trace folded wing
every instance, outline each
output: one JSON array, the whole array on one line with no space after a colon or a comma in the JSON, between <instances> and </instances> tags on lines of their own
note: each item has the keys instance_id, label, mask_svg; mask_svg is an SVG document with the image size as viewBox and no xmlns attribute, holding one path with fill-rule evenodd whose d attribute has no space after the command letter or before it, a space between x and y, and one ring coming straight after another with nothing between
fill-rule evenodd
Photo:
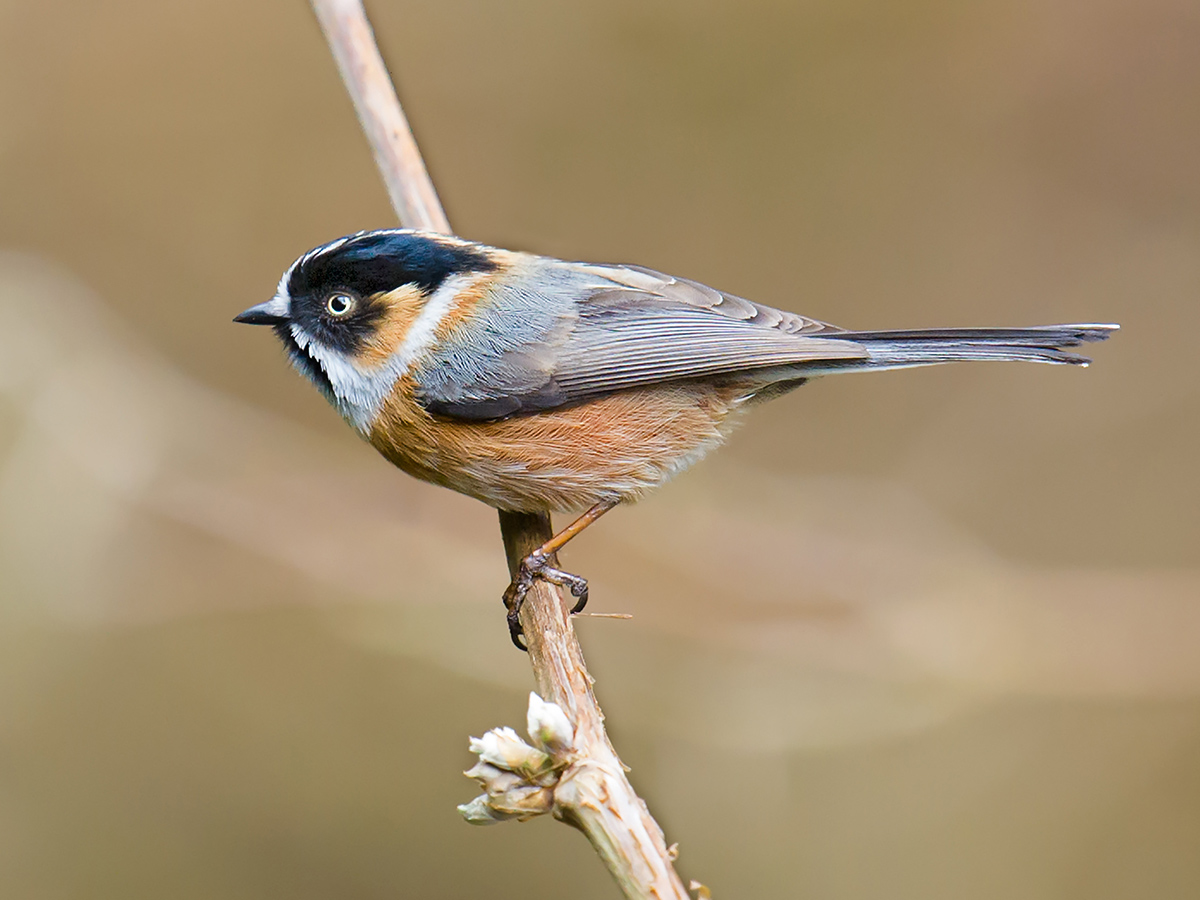
<instances>
[{"instance_id":1,"label":"folded wing","mask_svg":"<svg viewBox=\"0 0 1200 900\"><path fill-rule=\"evenodd\" d=\"M492 292L479 314L453 332L417 370L418 398L431 413L462 419L483 420L555 408L623 390L681 380L718 377L735 378L742 373L825 361L866 359L867 351L857 342L837 339L842 330L818 321L765 306L693 282L634 267L572 265L545 260L546 271L535 279L519 279ZM536 296L521 289L520 284L538 283L543 288Z\"/></svg>"}]
</instances>

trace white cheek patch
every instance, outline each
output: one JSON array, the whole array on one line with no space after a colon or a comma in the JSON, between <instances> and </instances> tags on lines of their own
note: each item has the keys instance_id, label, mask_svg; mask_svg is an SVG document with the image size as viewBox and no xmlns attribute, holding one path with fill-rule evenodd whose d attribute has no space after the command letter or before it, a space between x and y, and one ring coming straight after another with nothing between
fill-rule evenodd
<instances>
[{"instance_id":1,"label":"white cheek patch","mask_svg":"<svg viewBox=\"0 0 1200 900\"><path fill-rule=\"evenodd\" d=\"M453 307L459 291L471 281L471 277L459 275L448 278L426 302L398 348L378 366L366 368L344 354L313 340L294 322L289 328L299 346L322 367L333 388L335 405L341 415L364 436L368 435L383 402L391 392L395 384L434 343L438 326Z\"/></svg>"},{"instance_id":2,"label":"white cheek patch","mask_svg":"<svg viewBox=\"0 0 1200 900\"><path fill-rule=\"evenodd\" d=\"M343 417L362 434L367 435L376 412L397 378L388 371L386 366L373 371L364 371L344 354L313 340L294 322L290 327L293 336L297 343L324 371L333 389L333 403Z\"/></svg>"}]
</instances>

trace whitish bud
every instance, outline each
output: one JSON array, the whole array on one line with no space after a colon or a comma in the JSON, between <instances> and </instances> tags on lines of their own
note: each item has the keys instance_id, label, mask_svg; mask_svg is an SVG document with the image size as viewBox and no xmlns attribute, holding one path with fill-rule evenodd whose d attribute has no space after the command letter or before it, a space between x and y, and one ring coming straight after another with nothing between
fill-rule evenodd
<instances>
[{"instance_id":1,"label":"whitish bud","mask_svg":"<svg viewBox=\"0 0 1200 900\"><path fill-rule=\"evenodd\" d=\"M519 774L500 769L480 759L471 769L464 772L467 777L476 779L488 795L500 794L526 783L524 778Z\"/></svg>"},{"instance_id":2,"label":"whitish bud","mask_svg":"<svg viewBox=\"0 0 1200 900\"><path fill-rule=\"evenodd\" d=\"M501 727L487 731L483 738L470 738L470 750L479 755L482 760L499 768L531 775L538 774L551 767L552 763L546 754L524 742L514 730L508 727Z\"/></svg>"},{"instance_id":3,"label":"whitish bud","mask_svg":"<svg viewBox=\"0 0 1200 900\"><path fill-rule=\"evenodd\" d=\"M456 808L468 823L476 825L486 825L495 824L512 817L495 812L489 805L487 795L480 795L468 803L460 805Z\"/></svg>"},{"instance_id":4,"label":"whitish bud","mask_svg":"<svg viewBox=\"0 0 1200 900\"><path fill-rule=\"evenodd\" d=\"M547 702L535 693L531 691L527 716L527 732L537 746L556 756L562 756L573 748L574 730L563 709L556 704Z\"/></svg>"},{"instance_id":5,"label":"whitish bud","mask_svg":"<svg viewBox=\"0 0 1200 900\"><path fill-rule=\"evenodd\" d=\"M525 819L550 812L554 804L553 790L549 788L528 785L518 787L497 796L488 795L488 804L494 813L504 817L514 817Z\"/></svg>"},{"instance_id":6,"label":"whitish bud","mask_svg":"<svg viewBox=\"0 0 1200 900\"><path fill-rule=\"evenodd\" d=\"M526 784L518 784L503 792L481 794L467 804L459 805L458 810L470 824L489 825L515 818L524 820L550 812L554 804L553 789Z\"/></svg>"},{"instance_id":7,"label":"whitish bud","mask_svg":"<svg viewBox=\"0 0 1200 900\"><path fill-rule=\"evenodd\" d=\"M490 824L512 818L526 819L552 811L554 804L554 789L563 769L571 763L569 752L573 744L573 729L562 709L531 693L527 722L531 738L548 753L524 742L512 728L504 727L489 730L480 738L470 738L470 750L479 756L479 761L463 774L477 780L486 792L458 809L471 824Z\"/></svg>"}]
</instances>

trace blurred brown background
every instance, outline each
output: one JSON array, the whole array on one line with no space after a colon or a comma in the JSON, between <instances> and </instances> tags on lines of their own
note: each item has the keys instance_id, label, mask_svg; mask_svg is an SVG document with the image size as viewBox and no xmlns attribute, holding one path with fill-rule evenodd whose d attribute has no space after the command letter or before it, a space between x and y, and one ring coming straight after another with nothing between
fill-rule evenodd
<instances>
[{"instance_id":1,"label":"blurred brown background","mask_svg":"<svg viewBox=\"0 0 1200 900\"><path fill-rule=\"evenodd\" d=\"M1194 360L1200 317L1200 7L1189 0L897 2L378 0L370 10L452 221L468 237L575 258L638 262L855 328L1116 321L1125 326L1088 371L987 365L824 380L756 412L728 448L641 506L617 512L570 549L568 564L592 579L594 609L633 612L634 620L579 623L617 746L681 855L680 868L726 897L923 898L1200 897L1200 388ZM0 888L6 898L614 897L615 889L582 838L547 820L475 831L453 809L471 797L466 736L523 719L527 661L508 646L498 597L506 581L493 511L390 471L286 365L270 334L230 324L231 315L267 296L297 253L348 231L392 224L385 194L306 3L70 1L0 4Z\"/></svg>"}]
</instances>

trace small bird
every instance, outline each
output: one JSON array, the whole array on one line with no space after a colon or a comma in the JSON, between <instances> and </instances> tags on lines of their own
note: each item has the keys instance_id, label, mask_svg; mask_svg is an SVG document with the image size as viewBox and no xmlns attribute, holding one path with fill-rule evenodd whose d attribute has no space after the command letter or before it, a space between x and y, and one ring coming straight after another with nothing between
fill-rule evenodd
<instances>
[{"instance_id":1,"label":"small bird","mask_svg":"<svg viewBox=\"0 0 1200 900\"><path fill-rule=\"evenodd\" d=\"M235 322L272 326L295 366L383 456L410 475L466 494L503 511L587 511L524 560L504 596L512 641L523 650L517 613L535 578L571 589L577 613L587 601L587 580L554 567L556 551L617 504L637 499L691 465L724 441L743 411L822 375L977 360L1025 361L1085 365L1090 361L1064 349L1107 338L1117 324L1075 324L1032 327L850 331L638 266L588 264L505 250L445 235L406 229L362 231L309 250L286 270L272 298L237 315Z\"/></svg>"}]
</instances>

